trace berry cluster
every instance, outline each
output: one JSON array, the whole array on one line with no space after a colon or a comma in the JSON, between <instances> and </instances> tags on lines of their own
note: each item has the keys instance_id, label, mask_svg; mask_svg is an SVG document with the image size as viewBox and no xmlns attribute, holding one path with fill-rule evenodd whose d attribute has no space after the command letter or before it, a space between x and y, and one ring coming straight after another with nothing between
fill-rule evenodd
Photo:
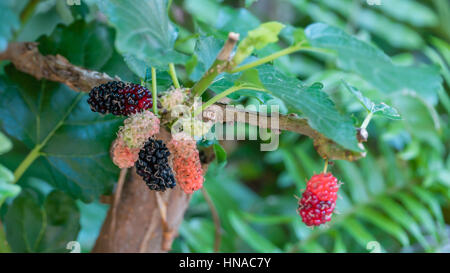
<instances>
[{"instance_id":1,"label":"berry cluster","mask_svg":"<svg viewBox=\"0 0 450 273\"><path fill-rule=\"evenodd\" d=\"M168 188L172 188L176 185L174 176L168 160L170 153L165 144L160 140L149 138L139 153L139 159L135 163L136 173L141 176L149 188L151 190L164 191Z\"/></svg>"},{"instance_id":2,"label":"berry cluster","mask_svg":"<svg viewBox=\"0 0 450 273\"><path fill-rule=\"evenodd\" d=\"M173 156L173 167L176 179L178 183L186 194L190 194L199 189L202 188L204 180L202 167L200 161L199 152L196 147L196 141L183 132L173 135L172 140L168 143L168 147Z\"/></svg>"},{"instance_id":3,"label":"berry cluster","mask_svg":"<svg viewBox=\"0 0 450 273\"><path fill-rule=\"evenodd\" d=\"M313 176L307 183L307 189L303 192L302 197L299 201L298 211L304 223L308 226L318 226L331 220L331 217L336 205L337 193L339 189L339 185L337 179L330 173L322 173Z\"/></svg>"},{"instance_id":4,"label":"berry cluster","mask_svg":"<svg viewBox=\"0 0 450 273\"><path fill-rule=\"evenodd\" d=\"M151 92L146 88L137 84L120 82L121 81L113 81L93 88L90 92L88 101L92 111L104 114L111 113L115 115L122 115L127 116L150 108L153 106Z\"/></svg>"}]
</instances>

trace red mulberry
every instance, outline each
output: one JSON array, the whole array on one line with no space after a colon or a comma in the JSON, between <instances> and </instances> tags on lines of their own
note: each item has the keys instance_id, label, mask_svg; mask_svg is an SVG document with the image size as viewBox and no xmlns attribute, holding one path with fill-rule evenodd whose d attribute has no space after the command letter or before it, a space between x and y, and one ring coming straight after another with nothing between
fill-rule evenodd
<instances>
[{"instance_id":1,"label":"red mulberry","mask_svg":"<svg viewBox=\"0 0 450 273\"><path fill-rule=\"evenodd\" d=\"M94 88L90 92L88 102L92 111L104 114L111 113L115 115L121 115L128 116L137 112L151 108L153 106L151 92L146 88L137 84L120 82L118 81L112 81Z\"/></svg>"},{"instance_id":2,"label":"red mulberry","mask_svg":"<svg viewBox=\"0 0 450 273\"><path fill-rule=\"evenodd\" d=\"M176 180L186 194L190 194L199 189L202 188L204 180L202 167L200 162L199 153L197 149L195 140L183 133L173 135L172 140L168 143L168 147L173 156L173 169L175 173Z\"/></svg>"},{"instance_id":3,"label":"red mulberry","mask_svg":"<svg viewBox=\"0 0 450 273\"><path fill-rule=\"evenodd\" d=\"M172 188L176 186L176 184L174 176L168 160L170 153L165 144L160 140L149 138L139 153L139 159L135 163L136 173L141 176L149 188L151 190L164 191L168 188Z\"/></svg>"},{"instance_id":4,"label":"red mulberry","mask_svg":"<svg viewBox=\"0 0 450 273\"><path fill-rule=\"evenodd\" d=\"M331 220L332 214L336 205L337 193L339 186L337 179L330 173L321 173L323 174L314 175L307 183L307 188L303 193L299 203L298 211L304 223L309 226L318 226Z\"/></svg>"}]
</instances>

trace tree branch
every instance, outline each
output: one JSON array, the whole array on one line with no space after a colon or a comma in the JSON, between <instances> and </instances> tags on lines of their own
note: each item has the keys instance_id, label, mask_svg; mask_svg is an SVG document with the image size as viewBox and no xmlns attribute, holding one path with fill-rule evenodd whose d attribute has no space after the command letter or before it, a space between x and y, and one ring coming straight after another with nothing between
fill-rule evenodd
<instances>
[{"instance_id":1,"label":"tree branch","mask_svg":"<svg viewBox=\"0 0 450 273\"><path fill-rule=\"evenodd\" d=\"M0 60L8 60L12 62L18 70L29 74L38 79L44 78L49 80L63 83L76 90L88 92L94 87L112 80L121 80L117 77L112 77L104 73L88 70L74 65L62 56L58 55L54 56L53 55L43 56L38 50L37 43L29 42L17 42L15 43L10 43L6 51L0 54ZM313 139L315 148L321 157L333 160L337 160L341 159L351 161L364 157L366 153L358 153L344 149L315 130L310 127L306 119L299 118L294 115L280 115L279 122L279 128L273 128L268 117L267 124L260 122L259 113L241 110L234 108L228 108L226 104L217 103L203 112L203 117L207 119L213 114L219 110L226 114L218 115L222 119L215 118L217 122L242 122L236 117L244 111L245 117L245 122L252 125L279 130L290 131L305 135ZM230 33L229 37L222 50L218 55L217 61L226 63L238 39L238 34ZM360 136L361 130L358 130L357 136L360 141L366 140L367 136L364 137Z\"/></svg>"},{"instance_id":2,"label":"tree branch","mask_svg":"<svg viewBox=\"0 0 450 273\"><path fill-rule=\"evenodd\" d=\"M12 62L17 69L33 76L39 80L43 78L53 81L62 83L77 91L89 92L94 87L107 82L115 80L121 80L117 77L113 78L106 74L95 71L91 71L71 64L67 59L60 55L55 56L51 55L43 56L39 51L37 46L38 44L34 42L15 42L9 44L7 50L0 53L0 60L8 60Z\"/></svg>"}]
</instances>

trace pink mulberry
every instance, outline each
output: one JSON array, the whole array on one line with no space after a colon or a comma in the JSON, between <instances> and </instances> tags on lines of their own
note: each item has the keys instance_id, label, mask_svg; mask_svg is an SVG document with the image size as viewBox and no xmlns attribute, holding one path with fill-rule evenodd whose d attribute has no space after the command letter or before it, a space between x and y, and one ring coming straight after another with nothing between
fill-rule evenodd
<instances>
[{"instance_id":1,"label":"pink mulberry","mask_svg":"<svg viewBox=\"0 0 450 273\"><path fill-rule=\"evenodd\" d=\"M123 139L119 137L113 143L111 153L114 164L118 166L120 168L128 168L132 167L137 160L139 156L139 148L129 148L123 140Z\"/></svg>"},{"instance_id":2,"label":"pink mulberry","mask_svg":"<svg viewBox=\"0 0 450 273\"><path fill-rule=\"evenodd\" d=\"M196 142L189 135L182 133L174 134L172 140L168 143L168 147L173 156L172 163L173 161L173 168L175 175L177 181L186 194L190 194L199 189L202 188L204 180L202 167L200 162L199 153L196 147Z\"/></svg>"}]
</instances>

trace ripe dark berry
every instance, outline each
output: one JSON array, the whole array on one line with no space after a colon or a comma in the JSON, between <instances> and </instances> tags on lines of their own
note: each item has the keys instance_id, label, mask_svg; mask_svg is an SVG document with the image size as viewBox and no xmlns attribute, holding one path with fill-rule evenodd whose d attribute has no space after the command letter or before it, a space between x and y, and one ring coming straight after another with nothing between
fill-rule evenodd
<instances>
[{"instance_id":1,"label":"ripe dark berry","mask_svg":"<svg viewBox=\"0 0 450 273\"><path fill-rule=\"evenodd\" d=\"M308 181L306 190L303 192L302 197L299 202L298 212L302 218L302 221L308 226L318 226L331 220L331 217L336 205L337 193L339 186L337 179L330 173L321 174L315 175Z\"/></svg>"},{"instance_id":2,"label":"ripe dark berry","mask_svg":"<svg viewBox=\"0 0 450 273\"><path fill-rule=\"evenodd\" d=\"M139 159L135 163L136 170L137 174L141 176L151 190L164 191L168 188L172 188L176 186L175 179L171 168L169 165L168 158L170 153L165 144L160 140L149 138L139 153Z\"/></svg>"},{"instance_id":3,"label":"ripe dark berry","mask_svg":"<svg viewBox=\"0 0 450 273\"><path fill-rule=\"evenodd\" d=\"M146 88L137 84L120 82L121 81L113 81L93 88L90 92L88 101L92 111L104 114L111 113L115 115L122 115L127 116L148 109L152 107L152 99L151 92Z\"/></svg>"}]
</instances>

